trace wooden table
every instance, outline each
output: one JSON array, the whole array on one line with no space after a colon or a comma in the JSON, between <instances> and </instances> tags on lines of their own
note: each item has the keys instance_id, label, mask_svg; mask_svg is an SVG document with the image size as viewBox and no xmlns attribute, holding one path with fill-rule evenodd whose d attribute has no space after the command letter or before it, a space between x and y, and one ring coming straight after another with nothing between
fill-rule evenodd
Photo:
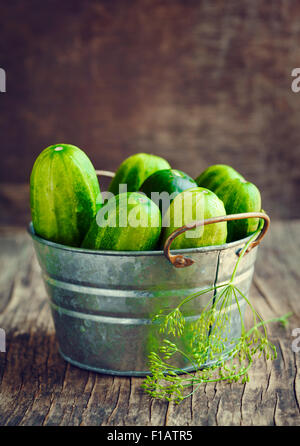
<instances>
[{"instance_id":1,"label":"wooden table","mask_svg":"<svg viewBox=\"0 0 300 446\"><path fill-rule=\"evenodd\" d=\"M267 319L293 311L288 328L276 324L268 326L270 339L277 346L278 358L271 363L263 359L257 360L250 373L250 382L243 384L205 384L191 397L185 400L179 405L150 399L141 388L142 378L129 378L108 376L82 370L66 363L59 355L53 325L44 287L31 242L25 231L2 227L0 235L0 327L6 331L6 353L0 353L0 425L99 425L119 426L148 425L152 426L227 425L300 425L300 354L292 351L292 330L300 325L300 297L299 293L300 275L300 221L272 222L270 231L260 246L251 293L251 298L257 310Z\"/></svg>"}]
</instances>

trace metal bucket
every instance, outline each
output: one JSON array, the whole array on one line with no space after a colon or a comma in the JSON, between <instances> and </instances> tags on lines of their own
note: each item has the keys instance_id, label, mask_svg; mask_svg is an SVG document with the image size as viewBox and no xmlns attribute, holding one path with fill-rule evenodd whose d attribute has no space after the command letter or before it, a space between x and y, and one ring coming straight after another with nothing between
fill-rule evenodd
<instances>
[{"instance_id":1,"label":"metal bucket","mask_svg":"<svg viewBox=\"0 0 300 446\"><path fill-rule=\"evenodd\" d=\"M157 348L162 336L152 318L164 307L175 308L186 296L207 288L225 283L230 279L238 254L249 238L222 245L175 251L172 256L169 251L170 244L179 231L165 243L165 251L124 252L116 251L96 251L70 247L54 243L41 238L34 233L32 223L29 228L49 298L61 355L71 363L82 368L108 374L135 376L144 376L149 374L148 363L148 354ZM248 296L253 274L258 241L252 244L253 249L241 259L235 282L244 294ZM212 296L212 292L197 297L181 308L186 320L186 326L191 328ZM238 309L235 303L231 309L231 323L229 341L240 336L241 323ZM184 359L173 364L185 370L194 370L193 366ZM183 348L188 345L188 336L182 338ZM240 301L242 315L245 310L245 300ZM234 348L228 343L228 353ZM181 230L192 229L192 225ZM205 362L202 366L208 366L210 362ZM203 224L216 221L211 219Z\"/></svg>"}]
</instances>

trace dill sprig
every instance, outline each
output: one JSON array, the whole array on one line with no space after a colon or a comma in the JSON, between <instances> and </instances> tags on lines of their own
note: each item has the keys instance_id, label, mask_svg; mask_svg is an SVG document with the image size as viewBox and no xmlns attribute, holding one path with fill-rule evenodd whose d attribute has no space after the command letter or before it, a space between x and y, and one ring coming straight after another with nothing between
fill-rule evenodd
<instances>
[{"instance_id":1,"label":"dill sprig","mask_svg":"<svg viewBox=\"0 0 300 446\"><path fill-rule=\"evenodd\" d=\"M240 262L249 245L257 237L260 227L253 235L241 252L235 266L229 282L222 285L211 287L188 296L175 308L162 310L153 318L159 325L159 332L171 336L172 339L164 338L158 348L157 352L152 351L149 356L149 367L151 374L145 378L142 387L152 397L177 403L190 396L204 383L224 381L246 383L249 379L249 371L256 357L264 355L266 359L274 360L277 356L276 348L269 340L266 325L272 322L280 322L283 326L287 325L291 313L275 318L264 321L246 296L234 283L235 276ZM199 296L213 291L213 296L205 306L198 319L187 327L185 322L185 318L181 311L181 307ZM231 310L234 303L238 310L240 325L240 334L237 338L230 335L232 314ZM172 365L172 360L174 356L183 358L197 372L190 372ZM246 331L244 321L243 304L251 310L253 326ZM182 339L186 340L182 349Z\"/></svg>"}]
</instances>

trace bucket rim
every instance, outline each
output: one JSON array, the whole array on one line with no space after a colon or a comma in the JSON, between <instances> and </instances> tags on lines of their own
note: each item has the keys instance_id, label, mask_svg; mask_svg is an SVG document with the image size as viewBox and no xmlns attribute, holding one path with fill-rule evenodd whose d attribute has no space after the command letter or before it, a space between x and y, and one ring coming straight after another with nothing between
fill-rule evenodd
<instances>
[{"instance_id":1,"label":"bucket rim","mask_svg":"<svg viewBox=\"0 0 300 446\"><path fill-rule=\"evenodd\" d=\"M89 254L107 256L125 256L132 257L155 256L165 256L163 249L158 250L140 251L125 251L103 250L95 250L77 247L74 247L57 243L43 238L36 234L34 230L33 224L31 221L27 227L27 230L32 239L36 241L41 244L45 245L58 250L69 251L78 253L83 254ZM216 251L220 251L236 247L238 247L247 243L253 234L252 234L247 237L236 241L219 245L206 246L202 247L172 250L172 253L177 254L184 254L203 253Z\"/></svg>"}]
</instances>

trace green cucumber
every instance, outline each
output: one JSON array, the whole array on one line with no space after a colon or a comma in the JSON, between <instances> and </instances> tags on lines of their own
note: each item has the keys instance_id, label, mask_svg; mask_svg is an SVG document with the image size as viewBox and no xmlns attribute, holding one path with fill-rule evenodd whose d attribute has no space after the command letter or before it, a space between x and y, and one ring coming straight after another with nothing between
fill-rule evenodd
<instances>
[{"instance_id":1,"label":"green cucumber","mask_svg":"<svg viewBox=\"0 0 300 446\"><path fill-rule=\"evenodd\" d=\"M139 153L131 156L122 162L111 182L108 191L116 195L122 192L119 188L120 184L127 184L127 192L131 192L138 191L143 183L150 175L159 170L165 169L169 169L170 167L169 163L164 159L155 155L143 153Z\"/></svg>"},{"instance_id":2,"label":"green cucumber","mask_svg":"<svg viewBox=\"0 0 300 446\"><path fill-rule=\"evenodd\" d=\"M58 243L71 246L80 246L83 239L97 211L96 206L97 200L101 201L101 197L99 185L95 170L88 156L78 147L68 144L57 144L48 147L42 151L35 161L30 178L30 203L33 226L36 234L48 240Z\"/></svg>"},{"instance_id":3,"label":"green cucumber","mask_svg":"<svg viewBox=\"0 0 300 446\"><path fill-rule=\"evenodd\" d=\"M218 197L223 201L227 214L232 214L248 212L261 212L261 197L260 192L254 184L237 178L233 180L229 180L217 188L215 192ZM242 239L255 232L258 227L259 219L255 218L247 218L249 219L237 220L228 222L228 234L227 241L229 242Z\"/></svg>"},{"instance_id":4,"label":"green cucumber","mask_svg":"<svg viewBox=\"0 0 300 446\"><path fill-rule=\"evenodd\" d=\"M233 168L230 166L222 164L217 164L209 167L197 177L195 181L199 187L203 187L215 192L217 188L225 182L231 179L240 178L238 179L244 180L243 176Z\"/></svg>"},{"instance_id":5,"label":"green cucumber","mask_svg":"<svg viewBox=\"0 0 300 446\"><path fill-rule=\"evenodd\" d=\"M157 205L142 193L135 192L123 193L109 199L97 214L97 218L93 220L89 230L82 244L83 248L98 250L137 251L143 251L155 249L161 233L161 215Z\"/></svg>"},{"instance_id":6,"label":"green cucumber","mask_svg":"<svg viewBox=\"0 0 300 446\"><path fill-rule=\"evenodd\" d=\"M175 197L170 206L163 219L162 242L162 246L173 231L183 226L196 220L198 220L227 215L222 201L211 191L205 188L196 187L182 192ZM172 244L172 249L182 249L225 244L227 236L227 222L221 222L200 227L186 232L176 237Z\"/></svg>"},{"instance_id":7,"label":"green cucumber","mask_svg":"<svg viewBox=\"0 0 300 446\"><path fill-rule=\"evenodd\" d=\"M165 170L160 170L154 173L147 178L141 186L140 191L146 194L150 198L157 204L158 204L163 215L176 195L183 191L197 186L196 182L188 175L180 170L172 169L163 169ZM165 201L163 195L159 196L154 196L157 194L159 195L165 192L167 195Z\"/></svg>"}]
</instances>

